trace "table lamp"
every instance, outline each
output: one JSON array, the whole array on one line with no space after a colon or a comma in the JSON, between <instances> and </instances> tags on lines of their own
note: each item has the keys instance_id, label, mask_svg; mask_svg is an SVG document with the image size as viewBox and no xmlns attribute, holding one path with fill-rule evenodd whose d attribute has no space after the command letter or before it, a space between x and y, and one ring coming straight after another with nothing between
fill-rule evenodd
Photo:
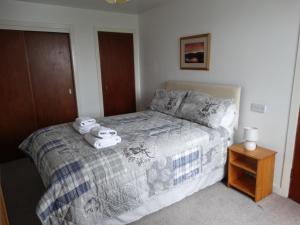
<instances>
[{"instance_id":1,"label":"table lamp","mask_svg":"<svg viewBox=\"0 0 300 225\"><path fill-rule=\"evenodd\" d=\"M258 139L258 128L254 127L244 127L244 146L246 150L253 151L256 149L256 143Z\"/></svg>"}]
</instances>

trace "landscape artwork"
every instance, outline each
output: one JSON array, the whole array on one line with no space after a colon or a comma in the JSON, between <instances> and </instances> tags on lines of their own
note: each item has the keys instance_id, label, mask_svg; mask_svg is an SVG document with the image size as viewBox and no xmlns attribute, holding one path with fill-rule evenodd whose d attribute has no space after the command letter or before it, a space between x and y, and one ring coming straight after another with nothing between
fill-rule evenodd
<instances>
[{"instance_id":1,"label":"landscape artwork","mask_svg":"<svg viewBox=\"0 0 300 225\"><path fill-rule=\"evenodd\" d=\"M202 34L204 35L199 35L187 37L184 37L180 39L180 49L181 47L180 56L180 65L181 69L186 69L205 70L209 70L210 46L210 34Z\"/></svg>"},{"instance_id":2,"label":"landscape artwork","mask_svg":"<svg viewBox=\"0 0 300 225\"><path fill-rule=\"evenodd\" d=\"M185 63L204 63L204 42L197 42L195 43L188 43L184 45L184 51Z\"/></svg>"}]
</instances>

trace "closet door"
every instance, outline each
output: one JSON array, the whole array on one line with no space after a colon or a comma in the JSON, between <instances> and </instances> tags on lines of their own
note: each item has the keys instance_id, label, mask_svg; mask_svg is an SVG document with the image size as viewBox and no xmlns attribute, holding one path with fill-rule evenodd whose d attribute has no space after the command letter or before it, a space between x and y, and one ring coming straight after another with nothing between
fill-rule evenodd
<instances>
[{"instance_id":1,"label":"closet door","mask_svg":"<svg viewBox=\"0 0 300 225\"><path fill-rule=\"evenodd\" d=\"M127 33L99 32L98 35L99 41L101 70L102 86L104 106L104 115L107 116L136 112L135 84L134 73L134 67L133 34Z\"/></svg>"},{"instance_id":2,"label":"closet door","mask_svg":"<svg viewBox=\"0 0 300 225\"><path fill-rule=\"evenodd\" d=\"M295 144L294 155L293 164L291 173L291 177L289 194L289 198L290 198L299 203L300 203L300 109L299 112L297 130Z\"/></svg>"},{"instance_id":3,"label":"closet door","mask_svg":"<svg viewBox=\"0 0 300 225\"><path fill-rule=\"evenodd\" d=\"M73 121L77 116L77 110L75 92L74 87L71 54L69 35L65 33L35 32L25 32L25 41L27 49L31 80L34 98L36 106L37 122L39 128L61 123Z\"/></svg>"},{"instance_id":4,"label":"closet door","mask_svg":"<svg viewBox=\"0 0 300 225\"><path fill-rule=\"evenodd\" d=\"M35 111L30 82L29 74L26 57L26 50L24 44L24 33L20 31L0 30L0 100L1 104L0 111L0 139L1 151L0 162L2 162L18 158L22 156L18 147L23 139L36 129Z\"/></svg>"}]
</instances>

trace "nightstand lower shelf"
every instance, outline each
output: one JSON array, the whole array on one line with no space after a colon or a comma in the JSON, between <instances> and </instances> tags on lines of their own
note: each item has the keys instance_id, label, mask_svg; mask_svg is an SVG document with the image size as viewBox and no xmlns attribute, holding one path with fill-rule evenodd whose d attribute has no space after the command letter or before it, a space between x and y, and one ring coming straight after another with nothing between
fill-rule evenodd
<instances>
[{"instance_id":1,"label":"nightstand lower shelf","mask_svg":"<svg viewBox=\"0 0 300 225\"><path fill-rule=\"evenodd\" d=\"M247 194L252 197L255 197L255 191L256 183L255 178L248 175L245 175L233 181L230 185L231 186Z\"/></svg>"}]
</instances>

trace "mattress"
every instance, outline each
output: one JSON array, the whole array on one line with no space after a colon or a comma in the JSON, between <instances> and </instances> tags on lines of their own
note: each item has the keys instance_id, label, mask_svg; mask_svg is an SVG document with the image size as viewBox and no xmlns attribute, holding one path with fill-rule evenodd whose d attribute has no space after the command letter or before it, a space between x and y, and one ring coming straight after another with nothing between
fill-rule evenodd
<instances>
[{"instance_id":1,"label":"mattress","mask_svg":"<svg viewBox=\"0 0 300 225\"><path fill-rule=\"evenodd\" d=\"M195 192L222 179L224 175L224 168L226 161L227 147L231 141L230 132L223 128L212 129L198 124L161 113L150 110L136 113L99 119L101 125L115 129L123 141L116 146L100 150L95 149L85 142L82 135L78 134L69 123L48 127L37 131L28 137L19 147L32 158L46 188L45 192L38 204L36 212L43 224L70 224L74 225L93 224L105 225L112 224L127 224L182 199Z\"/></svg>"}]
</instances>

